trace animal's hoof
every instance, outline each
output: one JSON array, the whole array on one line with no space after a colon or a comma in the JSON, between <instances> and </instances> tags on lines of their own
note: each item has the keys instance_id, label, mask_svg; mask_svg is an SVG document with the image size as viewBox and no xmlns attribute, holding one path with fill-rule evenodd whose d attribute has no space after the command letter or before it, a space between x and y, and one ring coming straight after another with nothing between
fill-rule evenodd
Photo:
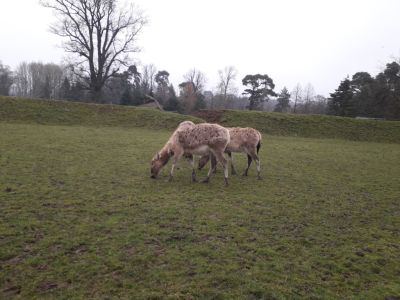
<instances>
[{"instance_id":1,"label":"animal's hoof","mask_svg":"<svg viewBox=\"0 0 400 300\"><path fill-rule=\"evenodd\" d=\"M257 177L258 180L262 180L262 177L260 176Z\"/></svg>"},{"instance_id":2,"label":"animal's hoof","mask_svg":"<svg viewBox=\"0 0 400 300\"><path fill-rule=\"evenodd\" d=\"M173 180L173 177L170 176L167 181L170 182L174 181Z\"/></svg>"},{"instance_id":3,"label":"animal's hoof","mask_svg":"<svg viewBox=\"0 0 400 300\"><path fill-rule=\"evenodd\" d=\"M192 180L192 183L196 183L197 181L197 179L196 178L192 178L191 182Z\"/></svg>"},{"instance_id":4,"label":"animal's hoof","mask_svg":"<svg viewBox=\"0 0 400 300\"><path fill-rule=\"evenodd\" d=\"M249 175L247 173L243 173L242 176L245 177Z\"/></svg>"},{"instance_id":5,"label":"animal's hoof","mask_svg":"<svg viewBox=\"0 0 400 300\"><path fill-rule=\"evenodd\" d=\"M225 187L229 186L229 184L227 178L225 178L225 182L224 185Z\"/></svg>"}]
</instances>

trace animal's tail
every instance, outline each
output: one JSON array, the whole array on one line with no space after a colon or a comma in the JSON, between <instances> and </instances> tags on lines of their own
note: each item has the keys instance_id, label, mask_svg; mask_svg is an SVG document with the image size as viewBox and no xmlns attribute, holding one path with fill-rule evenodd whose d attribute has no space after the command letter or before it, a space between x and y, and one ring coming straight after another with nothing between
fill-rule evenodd
<instances>
[{"instance_id":1,"label":"animal's tail","mask_svg":"<svg viewBox=\"0 0 400 300\"><path fill-rule=\"evenodd\" d=\"M260 132L258 132L259 136L259 140L257 146L257 155L261 146L261 144L262 136Z\"/></svg>"}]
</instances>

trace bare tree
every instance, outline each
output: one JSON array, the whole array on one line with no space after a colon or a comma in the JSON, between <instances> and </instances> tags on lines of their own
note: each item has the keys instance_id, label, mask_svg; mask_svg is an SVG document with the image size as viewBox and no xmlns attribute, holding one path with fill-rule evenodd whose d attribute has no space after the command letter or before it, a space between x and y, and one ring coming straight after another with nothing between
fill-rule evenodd
<instances>
[{"instance_id":1,"label":"bare tree","mask_svg":"<svg viewBox=\"0 0 400 300\"><path fill-rule=\"evenodd\" d=\"M225 104L226 102L228 93L232 93L232 94L236 93L236 90L234 86L234 82L236 78L237 74L237 72L236 68L232 66L228 66L223 69L218 71L219 77L218 89L220 94L223 96L223 100Z\"/></svg>"},{"instance_id":2,"label":"bare tree","mask_svg":"<svg viewBox=\"0 0 400 300\"><path fill-rule=\"evenodd\" d=\"M147 65L143 66L142 71L142 86L145 93L146 94L150 94L148 95L153 96L154 92L155 80L155 76L157 72L157 71L156 67L152 64Z\"/></svg>"},{"instance_id":3,"label":"bare tree","mask_svg":"<svg viewBox=\"0 0 400 300\"><path fill-rule=\"evenodd\" d=\"M303 113L310 113L310 109L315 96L315 91L313 86L309 83L308 83L305 88L304 90L303 97L304 106L303 111L304 109Z\"/></svg>"},{"instance_id":4,"label":"bare tree","mask_svg":"<svg viewBox=\"0 0 400 300\"><path fill-rule=\"evenodd\" d=\"M291 94L292 96L293 102L294 100L293 112L296 113L297 108L298 104L302 101L302 88L300 84L301 83L298 83L293 90Z\"/></svg>"},{"instance_id":5,"label":"bare tree","mask_svg":"<svg viewBox=\"0 0 400 300\"><path fill-rule=\"evenodd\" d=\"M122 67L130 65L129 53L137 52L136 42L138 35L146 23L146 19L141 12L133 7L120 9L118 6L118 0L41 0L42 6L53 9L59 21L50 27L52 32L66 40L63 45L66 52L71 53L78 60L74 63L78 70L75 74L83 79L91 93L92 100L97 101L101 100L101 91L106 81L110 78L116 76Z\"/></svg>"},{"instance_id":6,"label":"bare tree","mask_svg":"<svg viewBox=\"0 0 400 300\"><path fill-rule=\"evenodd\" d=\"M180 91L180 101L184 112L189 113L195 110L205 107L205 104L203 92L206 81L205 75L202 72L195 69L192 69L182 77L186 80L179 85Z\"/></svg>"},{"instance_id":7,"label":"bare tree","mask_svg":"<svg viewBox=\"0 0 400 300\"><path fill-rule=\"evenodd\" d=\"M18 96L51 99L59 98L61 86L65 76L63 67L52 63L46 64L39 62L28 63L24 62L17 67L15 74L14 94Z\"/></svg>"},{"instance_id":8,"label":"bare tree","mask_svg":"<svg viewBox=\"0 0 400 300\"><path fill-rule=\"evenodd\" d=\"M30 91L31 93L31 79L29 75L29 71L28 64L29 63L23 62L17 66L15 73L15 82L14 95L24 97L31 96Z\"/></svg>"},{"instance_id":9,"label":"bare tree","mask_svg":"<svg viewBox=\"0 0 400 300\"><path fill-rule=\"evenodd\" d=\"M200 71L195 69L193 69L184 75L185 82L191 82L193 85L193 92L196 93L201 93L203 90L206 82L206 78L204 74Z\"/></svg>"}]
</instances>

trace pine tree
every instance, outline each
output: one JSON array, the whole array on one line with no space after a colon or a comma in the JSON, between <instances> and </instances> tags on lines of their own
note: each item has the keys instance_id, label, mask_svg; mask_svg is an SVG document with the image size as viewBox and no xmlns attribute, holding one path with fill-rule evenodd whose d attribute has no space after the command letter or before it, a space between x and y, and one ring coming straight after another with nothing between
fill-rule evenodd
<instances>
[{"instance_id":1,"label":"pine tree","mask_svg":"<svg viewBox=\"0 0 400 300\"><path fill-rule=\"evenodd\" d=\"M353 100L353 93L351 87L351 82L348 77L341 82L339 86L334 93L330 94L331 98L329 99L328 106L329 113L334 115L341 116L356 116L356 106Z\"/></svg>"},{"instance_id":2,"label":"pine tree","mask_svg":"<svg viewBox=\"0 0 400 300\"><path fill-rule=\"evenodd\" d=\"M286 112L289 110L290 106L290 99L291 95L286 87L285 87L280 91L282 92L278 95L277 102L277 103L274 109L275 112Z\"/></svg>"}]
</instances>

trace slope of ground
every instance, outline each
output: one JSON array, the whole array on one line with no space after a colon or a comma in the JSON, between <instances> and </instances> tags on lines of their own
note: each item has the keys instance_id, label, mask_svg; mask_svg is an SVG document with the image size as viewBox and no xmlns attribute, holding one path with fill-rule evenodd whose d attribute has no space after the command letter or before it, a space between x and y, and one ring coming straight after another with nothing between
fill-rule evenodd
<instances>
[{"instance_id":1,"label":"slope of ground","mask_svg":"<svg viewBox=\"0 0 400 300\"><path fill-rule=\"evenodd\" d=\"M34 99L28 99L0 96L0 121L19 123L32 123L54 125L72 125L95 126L139 127L158 129L173 129L182 121L189 119L197 123L204 121L194 117L181 115L176 113L162 112L156 109L139 108L116 105L102 105L65 101L44 100Z\"/></svg>"},{"instance_id":2,"label":"slope of ground","mask_svg":"<svg viewBox=\"0 0 400 300\"><path fill-rule=\"evenodd\" d=\"M302 115L248 111L240 111L227 110L223 111L200 111L194 115L208 121L219 123L224 126L238 126L245 127L250 126L258 129L264 133L273 135L294 136L318 138L332 138L363 141L400 143L400 122L393 121L370 120L318 115Z\"/></svg>"}]
</instances>

